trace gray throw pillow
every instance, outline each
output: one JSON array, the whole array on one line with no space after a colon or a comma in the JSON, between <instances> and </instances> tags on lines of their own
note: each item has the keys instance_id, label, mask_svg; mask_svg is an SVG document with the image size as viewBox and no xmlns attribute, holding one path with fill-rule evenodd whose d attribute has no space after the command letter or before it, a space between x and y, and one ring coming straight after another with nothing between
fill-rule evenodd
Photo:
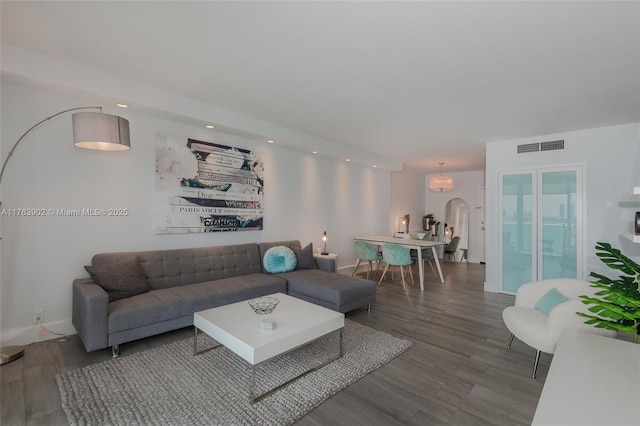
<instances>
[{"instance_id":1,"label":"gray throw pillow","mask_svg":"<svg viewBox=\"0 0 640 426\"><path fill-rule=\"evenodd\" d=\"M96 266L85 266L85 268L93 280L106 291L109 296L109 302L137 295L149 291L149 287L146 280L146 277L140 265L137 257L133 257L116 262L108 264Z\"/></svg>"},{"instance_id":2,"label":"gray throw pillow","mask_svg":"<svg viewBox=\"0 0 640 426\"><path fill-rule=\"evenodd\" d=\"M311 242L307 246L300 250L294 250L297 260L297 264L296 269L317 269L317 265L316 265L313 253L313 247Z\"/></svg>"}]
</instances>

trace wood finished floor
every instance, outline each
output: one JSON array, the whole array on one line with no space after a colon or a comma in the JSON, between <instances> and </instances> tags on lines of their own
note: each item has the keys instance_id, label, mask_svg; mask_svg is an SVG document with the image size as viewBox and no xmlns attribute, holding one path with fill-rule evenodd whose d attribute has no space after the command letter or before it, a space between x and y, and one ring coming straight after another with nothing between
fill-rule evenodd
<instances>
[{"instance_id":1,"label":"wood finished floor","mask_svg":"<svg viewBox=\"0 0 640 426\"><path fill-rule=\"evenodd\" d=\"M398 272L393 282L387 278L379 288L371 314L361 308L346 315L349 319L415 342L411 349L327 400L300 420L296 425L527 425L531 423L552 357L546 353L542 355L536 381L529 377L535 353L533 349L516 340L509 352L505 347L509 335L501 319L502 310L513 303L513 296L483 292L484 266L477 264L443 262L445 283L441 284L427 267L425 291L421 293L417 282L407 295L403 293ZM23 358L0 367L1 396L1 425L67 425L54 378L56 374L110 359L110 349L87 354L76 335L69 340L63 342L51 341L28 345ZM193 335L192 329L188 328L126 344L121 346L123 356Z\"/></svg>"}]
</instances>

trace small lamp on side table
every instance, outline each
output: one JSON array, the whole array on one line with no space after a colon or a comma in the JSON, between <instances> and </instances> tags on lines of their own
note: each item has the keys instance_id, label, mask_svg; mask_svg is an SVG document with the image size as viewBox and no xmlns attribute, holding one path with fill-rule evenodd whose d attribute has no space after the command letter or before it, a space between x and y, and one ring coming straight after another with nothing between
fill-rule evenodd
<instances>
[{"instance_id":1,"label":"small lamp on side table","mask_svg":"<svg viewBox=\"0 0 640 426\"><path fill-rule=\"evenodd\" d=\"M323 241L323 250L321 254L323 255L327 255L329 254L326 249L327 233L328 232L324 231L322 239Z\"/></svg>"}]
</instances>

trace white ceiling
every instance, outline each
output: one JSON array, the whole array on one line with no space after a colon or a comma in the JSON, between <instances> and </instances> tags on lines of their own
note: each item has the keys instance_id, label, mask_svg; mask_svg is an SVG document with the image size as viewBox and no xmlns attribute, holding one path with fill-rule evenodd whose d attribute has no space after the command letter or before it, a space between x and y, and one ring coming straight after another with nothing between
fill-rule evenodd
<instances>
[{"instance_id":1,"label":"white ceiling","mask_svg":"<svg viewBox=\"0 0 640 426\"><path fill-rule=\"evenodd\" d=\"M484 169L484 144L488 142L640 121L640 2L156 2L1 2L2 45L40 54L82 67L100 70L108 75L239 113L402 162L407 169L437 174L439 161L445 161L445 172Z\"/></svg>"}]
</instances>

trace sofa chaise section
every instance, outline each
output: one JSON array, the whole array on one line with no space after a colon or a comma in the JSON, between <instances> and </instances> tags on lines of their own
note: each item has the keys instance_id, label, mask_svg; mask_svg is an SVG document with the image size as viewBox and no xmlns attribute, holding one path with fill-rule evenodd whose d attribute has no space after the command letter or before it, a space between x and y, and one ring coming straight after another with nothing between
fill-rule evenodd
<instances>
[{"instance_id":1,"label":"sofa chaise section","mask_svg":"<svg viewBox=\"0 0 640 426\"><path fill-rule=\"evenodd\" d=\"M348 276L336 273L331 273L318 269L295 271L279 274L278 276L287 280L288 295L343 313L347 312L366 305L370 310L370 305L375 302L376 292L376 283L362 278Z\"/></svg>"},{"instance_id":2,"label":"sofa chaise section","mask_svg":"<svg viewBox=\"0 0 640 426\"><path fill-rule=\"evenodd\" d=\"M276 274L280 277L287 280L287 292L291 296L343 313L365 306L369 309L376 299L376 283L369 280L336 273L335 259L316 257L315 262L318 269L297 269L293 271ZM269 248L276 246L287 246L295 252L302 250L299 240L287 241L259 243L261 258Z\"/></svg>"}]
</instances>

